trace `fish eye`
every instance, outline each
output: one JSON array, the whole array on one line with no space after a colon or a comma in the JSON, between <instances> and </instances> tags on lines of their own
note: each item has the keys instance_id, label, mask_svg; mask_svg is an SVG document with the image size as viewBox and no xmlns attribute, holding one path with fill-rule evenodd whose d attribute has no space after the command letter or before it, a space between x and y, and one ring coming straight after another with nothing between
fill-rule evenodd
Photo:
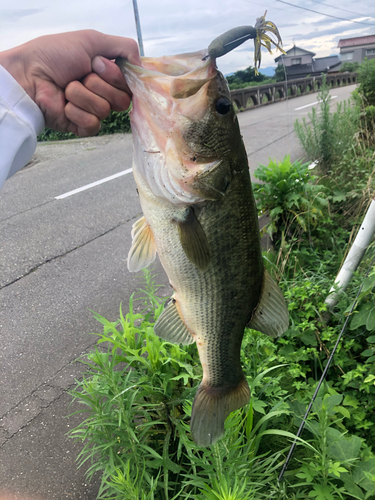
<instances>
[{"instance_id":1,"label":"fish eye","mask_svg":"<svg viewBox=\"0 0 375 500\"><path fill-rule=\"evenodd\" d=\"M216 101L215 108L216 110L219 114L224 115L228 113L231 109L231 104L230 100L226 97L221 97Z\"/></svg>"}]
</instances>

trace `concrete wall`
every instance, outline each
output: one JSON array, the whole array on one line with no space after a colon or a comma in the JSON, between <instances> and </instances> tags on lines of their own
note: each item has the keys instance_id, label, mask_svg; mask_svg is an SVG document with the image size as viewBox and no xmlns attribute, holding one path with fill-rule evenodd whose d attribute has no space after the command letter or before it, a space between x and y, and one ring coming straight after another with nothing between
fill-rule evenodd
<instances>
[{"instance_id":1,"label":"concrete wall","mask_svg":"<svg viewBox=\"0 0 375 500\"><path fill-rule=\"evenodd\" d=\"M375 44L370 44L372 45L366 45L349 47L341 48L340 52L340 56L345 55L343 54L353 52L353 58L348 61L342 61L343 63L346 62L356 62L361 63L367 56L367 59L374 59L375 55L370 55L366 56L366 49L375 49Z\"/></svg>"},{"instance_id":2,"label":"concrete wall","mask_svg":"<svg viewBox=\"0 0 375 500\"><path fill-rule=\"evenodd\" d=\"M231 91L232 102L236 105L238 109L245 109L271 103L289 98L297 97L297 96L315 92L319 90L322 84L322 76L311 77L298 79L286 82L280 82L241 89ZM358 74L346 72L345 73L329 74L326 75L326 82L329 87L336 87L356 83Z\"/></svg>"}]
</instances>

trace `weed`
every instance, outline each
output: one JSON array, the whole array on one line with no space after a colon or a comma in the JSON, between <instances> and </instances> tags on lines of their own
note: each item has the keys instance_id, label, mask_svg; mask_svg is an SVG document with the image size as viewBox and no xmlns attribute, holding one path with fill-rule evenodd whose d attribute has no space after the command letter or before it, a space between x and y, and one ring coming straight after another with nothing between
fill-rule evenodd
<instances>
[{"instance_id":1,"label":"weed","mask_svg":"<svg viewBox=\"0 0 375 500\"><path fill-rule=\"evenodd\" d=\"M358 92L362 97L366 104L371 106L375 105L375 59L365 60L358 69L358 80L360 84L358 90Z\"/></svg>"},{"instance_id":2,"label":"weed","mask_svg":"<svg viewBox=\"0 0 375 500\"><path fill-rule=\"evenodd\" d=\"M282 161L278 162L270 160L268 166L260 165L253 174L264 184L253 184L254 194L260 214L268 212L271 220L267 227L267 231L275 243L294 237L298 238L302 233L308 231L309 226L314 226L323 215L322 209L327 205L324 186L314 183L318 178L310 174L307 163L296 161L292 164L287 154Z\"/></svg>"},{"instance_id":3,"label":"weed","mask_svg":"<svg viewBox=\"0 0 375 500\"><path fill-rule=\"evenodd\" d=\"M302 122L296 119L295 126L295 131L309 158L318 162L320 171L325 174L333 162L338 158L354 144L356 134L359 120L359 111L357 107L351 107L350 102L338 103L335 113L330 110L331 99L325 77L324 75L321 91L318 95L318 99L320 102L320 114L314 107L309 115L308 114L311 125L303 117Z\"/></svg>"},{"instance_id":4,"label":"weed","mask_svg":"<svg viewBox=\"0 0 375 500\"><path fill-rule=\"evenodd\" d=\"M282 462L282 449L262 457L257 452L266 436L294 436L289 432L268 428L270 421L288 413L282 392L276 385L272 387L270 373L281 369L277 365L263 369L254 363L244 364L252 394L251 404L231 414L225 423L226 431L225 437L210 449L198 448L191 439L189 425L193 395L202 374L195 345L182 347L161 341L153 332L153 326L163 307L165 299L156 296L157 286L150 271L145 271L144 289L131 296L128 313L124 316L120 309L120 321L111 322L97 314L94 315L103 326L96 349L82 361L88 371L72 393L73 398L85 406L81 412L88 417L69 435L85 444L77 460L80 466L88 465L87 476L89 480L97 470L103 474L98 498L162 500L182 498L209 498L213 491L225 498L243 493L243 484L247 484L245 498L265 498L269 481L275 480L275 472ZM249 345L245 341L244 350Z\"/></svg>"}]
</instances>

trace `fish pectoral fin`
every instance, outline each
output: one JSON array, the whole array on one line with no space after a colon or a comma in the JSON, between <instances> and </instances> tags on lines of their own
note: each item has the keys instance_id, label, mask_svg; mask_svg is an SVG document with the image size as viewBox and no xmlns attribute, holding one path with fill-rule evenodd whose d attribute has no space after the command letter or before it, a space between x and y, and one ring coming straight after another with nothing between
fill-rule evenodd
<instances>
[{"instance_id":1,"label":"fish pectoral fin","mask_svg":"<svg viewBox=\"0 0 375 500\"><path fill-rule=\"evenodd\" d=\"M261 295L257 306L254 311L251 319L247 326L270 336L271 337L276 338L280 336L285 332L289 325L289 315L287 305L283 295L279 287L270 276L266 269L264 268L262 290Z\"/></svg>"},{"instance_id":2,"label":"fish pectoral fin","mask_svg":"<svg viewBox=\"0 0 375 500\"><path fill-rule=\"evenodd\" d=\"M221 438L224 433L224 422L231 412L242 407L248 403L250 396L250 390L245 377L236 387L232 388L206 386L202 384L199 386L193 403L191 421L190 426L193 439L198 446L209 446L215 444L217 440Z\"/></svg>"},{"instance_id":3,"label":"fish pectoral fin","mask_svg":"<svg viewBox=\"0 0 375 500\"><path fill-rule=\"evenodd\" d=\"M132 225L132 233L131 233L133 241L128 256L127 262L128 270L131 272L136 272L150 265L156 259L156 247L153 235L151 230L145 219L144 215Z\"/></svg>"},{"instance_id":4,"label":"fish pectoral fin","mask_svg":"<svg viewBox=\"0 0 375 500\"><path fill-rule=\"evenodd\" d=\"M189 208L186 216L184 220L179 220L177 221L179 233L180 241L185 253L188 258L199 270L203 271L207 268L210 261L210 254L208 241L205 233L192 208Z\"/></svg>"},{"instance_id":5,"label":"fish pectoral fin","mask_svg":"<svg viewBox=\"0 0 375 500\"><path fill-rule=\"evenodd\" d=\"M180 315L176 305L176 301L173 297L167 303L165 308L156 322L154 326L154 333L159 337L171 343L182 344L187 345L195 342L195 338L186 326Z\"/></svg>"}]
</instances>

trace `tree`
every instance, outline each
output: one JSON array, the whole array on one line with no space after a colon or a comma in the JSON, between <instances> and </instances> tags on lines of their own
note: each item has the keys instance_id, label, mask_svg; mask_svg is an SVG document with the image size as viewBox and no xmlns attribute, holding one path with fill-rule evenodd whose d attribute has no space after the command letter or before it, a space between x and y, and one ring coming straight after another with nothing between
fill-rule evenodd
<instances>
[{"instance_id":1,"label":"tree","mask_svg":"<svg viewBox=\"0 0 375 500\"><path fill-rule=\"evenodd\" d=\"M285 72L284 65L278 65L275 69L274 79L275 77L276 79L277 82L284 81L285 81Z\"/></svg>"},{"instance_id":2,"label":"tree","mask_svg":"<svg viewBox=\"0 0 375 500\"><path fill-rule=\"evenodd\" d=\"M247 83L249 84L255 82L259 82L259 83L263 81L268 77L260 72L257 76L255 73L255 69L251 66L250 66L244 70L240 70L234 73L234 75L228 76L227 79L229 85L232 90L245 87Z\"/></svg>"},{"instance_id":3,"label":"tree","mask_svg":"<svg viewBox=\"0 0 375 500\"><path fill-rule=\"evenodd\" d=\"M346 62L341 66L340 71L343 72L347 71L349 72L353 72L357 71L360 65L358 62Z\"/></svg>"}]
</instances>

